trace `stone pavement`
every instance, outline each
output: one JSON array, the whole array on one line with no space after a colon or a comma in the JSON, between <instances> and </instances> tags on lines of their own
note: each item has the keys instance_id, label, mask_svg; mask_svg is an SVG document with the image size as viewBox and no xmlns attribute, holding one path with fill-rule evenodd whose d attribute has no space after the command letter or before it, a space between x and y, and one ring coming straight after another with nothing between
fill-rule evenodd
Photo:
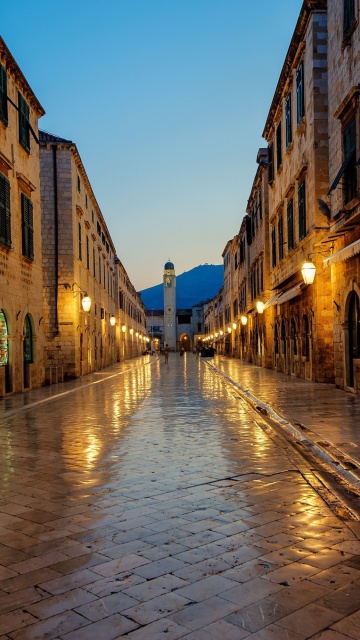
<instances>
[{"instance_id":1,"label":"stone pavement","mask_svg":"<svg viewBox=\"0 0 360 640\"><path fill-rule=\"evenodd\" d=\"M312 472L306 462L281 440L271 439L257 423L258 415L207 363L189 354L182 358L172 353L168 365L158 358L142 358L65 385L7 399L1 404L0 431L0 640L89 640L127 638L134 640L238 640L246 637L255 640L339 640L360 639L360 559L359 522L336 517L312 486ZM216 358L217 367L229 364Z\"/></svg>"},{"instance_id":2,"label":"stone pavement","mask_svg":"<svg viewBox=\"0 0 360 640\"><path fill-rule=\"evenodd\" d=\"M216 356L214 360L207 360L208 364L214 366L246 396L252 401L253 406L259 405L273 415L276 413L280 418L279 425L286 429L287 424L281 424L281 418L290 423L289 434L301 440L305 440L310 444L313 454L320 456L332 466L336 473L341 473L360 494L360 396L341 390L330 384L321 384L293 377L247 363L237 359Z\"/></svg>"}]
</instances>

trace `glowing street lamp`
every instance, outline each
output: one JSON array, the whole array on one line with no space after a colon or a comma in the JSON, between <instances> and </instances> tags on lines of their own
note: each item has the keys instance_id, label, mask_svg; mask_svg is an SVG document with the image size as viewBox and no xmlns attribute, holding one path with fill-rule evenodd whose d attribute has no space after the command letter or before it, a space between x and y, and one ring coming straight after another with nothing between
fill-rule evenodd
<instances>
[{"instance_id":1,"label":"glowing street lamp","mask_svg":"<svg viewBox=\"0 0 360 640\"><path fill-rule=\"evenodd\" d=\"M316 272L316 267L314 263L312 262L310 258L306 260L305 261L302 266L301 271L304 282L306 285L311 284L313 284Z\"/></svg>"}]
</instances>

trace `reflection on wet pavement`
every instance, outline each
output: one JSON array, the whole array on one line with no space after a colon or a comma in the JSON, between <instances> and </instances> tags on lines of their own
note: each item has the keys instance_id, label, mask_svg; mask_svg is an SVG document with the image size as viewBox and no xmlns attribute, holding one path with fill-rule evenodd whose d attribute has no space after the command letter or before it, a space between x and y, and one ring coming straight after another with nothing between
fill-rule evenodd
<instances>
[{"instance_id":1,"label":"reflection on wet pavement","mask_svg":"<svg viewBox=\"0 0 360 640\"><path fill-rule=\"evenodd\" d=\"M160 358L140 359L130 367L119 366L100 379L95 376L57 399L41 403L48 391L36 394L25 410L16 400L0 423L0 634L0 639L63 638L70 640L101 638L221 640L250 637L257 639L308 638L329 627L328 639L354 638L355 616L359 616L360 550L358 523L338 520L292 462L253 420L257 417L205 363L188 353L183 359L172 353L167 367Z\"/></svg>"}]
</instances>

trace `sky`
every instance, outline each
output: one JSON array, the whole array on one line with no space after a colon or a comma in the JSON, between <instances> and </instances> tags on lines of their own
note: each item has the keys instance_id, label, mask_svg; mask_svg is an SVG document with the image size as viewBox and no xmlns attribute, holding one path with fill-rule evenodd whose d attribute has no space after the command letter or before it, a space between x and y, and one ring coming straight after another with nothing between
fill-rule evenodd
<instances>
[{"instance_id":1,"label":"sky","mask_svg":"<svg viewBox=\"0 0 360 640\"><path fill-rule=\"evenodd\" d=\"M225 244L238 233L257 168L256 157L259 148L266 146L262 134L277 82L302 4L301 0L171 0L51 0L5 2L0 14L0 33L46 112L39 122L41 129L75 142L119 257L137 291L161 283L165 261L171 259L178 275L201 264L221 264Z\"/></svg>"}]
</instances>

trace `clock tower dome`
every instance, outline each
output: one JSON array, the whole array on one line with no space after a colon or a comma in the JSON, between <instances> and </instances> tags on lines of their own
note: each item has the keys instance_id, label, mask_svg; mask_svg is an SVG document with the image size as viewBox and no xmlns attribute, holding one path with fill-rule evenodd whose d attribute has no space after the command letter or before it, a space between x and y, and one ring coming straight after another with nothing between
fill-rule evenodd
<instances>
[{"instance_id":1,"label":"clock tower dome","mask_svg":"<svg viewBox=\"0 0 360 640\"><path fill-rule=\"evenodd\" d=\"M175 351L176 349L176 278L174 264L169 260L164 267L163 281L164 293L164 344L168 344L169 348Z\"/></svg>"}]
</instances>

